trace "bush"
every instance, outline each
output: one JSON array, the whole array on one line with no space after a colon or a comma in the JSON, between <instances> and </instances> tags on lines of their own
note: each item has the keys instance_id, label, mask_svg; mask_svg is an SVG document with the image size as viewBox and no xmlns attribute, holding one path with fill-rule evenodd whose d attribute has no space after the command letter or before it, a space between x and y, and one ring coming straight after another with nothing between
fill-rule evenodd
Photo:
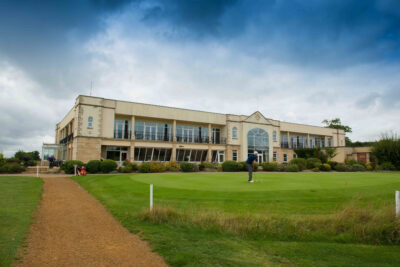
<instances>
[{"instance_id":1,"label":"bush","mask_svg":"<svg viewBox=\"0 0 400 267\"><path fill-rule=\"evenodd\" d=\"M265 162L261 164L264 171L277 171L278 169L278 164L275 162Z\"/></svg>"},{"instance_id":2,"label":"bush","mask_svg":"<svg viewBox=\"0 0 400 267\"><path fill-rule=\"evenodd\" d=\"M394 167L400 170L400 138L396 134L392 134L392 137L386 134L382 136L380 141L374 143L372 149L371 153L373 157L377 159L379 164L382 165L387 162L391 163ZM391 169L391 165L386 166Z\"/></svg>"},{"instance_id":3,"label":"bush","mask_svg":"<svg viewBox=\"0 0 400 267\"><path fill-rule=\"evenodd\" d=\"M306 166L307 164L307 169L312 169L317 167L318 168L322 163L320 159L316 158L308 158L307 161Z\"/></svg>"},{"instance_id":4,"label":"bush","mask_svg":"<svg viewBox=\"0 0 400 267\"><path fill-rule=\"evenodd\" d=\"M193 166L193 164L188 162L182 162L180 165L180 170L181 168L182 172L192 172L194 171Z\"/></svg>"},{"instance_id":5,"label":"bush","mask_svg":"<svg viewBox=\"0 0 400 267\"><path fill-rule=\"evenodd\" d=\"M356 160L352 159L348 159L344 162L346 162L346 165L353 165L358 163Z\"/></svg>"},{"instance_id":6,"label":"bush","mask_svg":"<svg viewBox=\"0 0 400 267\"><path fill-rule=\"evenodd\" d=\"M62 170L67 174L74 174L75 170L74 169L74 165L81 166L79 167L84 166L83 162L76 160L68 160L63 163L60 168Z\"/></svg>"},{"instance_id":7,"label":"bush","mask_svg":"<svg viewBox=\"0 0 400 267\"><path fill-rule=\"evenodd\" d=\"M100 166L100 168L101 172L105 173L109 173L116 170L118 166L118 165L115 161L110 159L108 159L101 161Z\"/></svg>"},{"instance_id":8,"label":"bush","mask_svg":"<svg viewBox=\"0 0 400 267\"><path fill-rule=\"evenodd\" d=\"M395 166L390 162L384 162L380 165L380 169L383 170L387 170L392 171L396 170Z\"/></svg>"},{"instance_id":9,"label":"bush","mask_svg":"<svg viewBox=\"0 0 400 267\"><path fill-rule=\"evenodd\" d=\"M222 170L225 172L236 172L241 171L241 167L242 167L238 162L234 161L226 161L222 163Z\"/></svg>"},{"instance_id":10,"label":"bush","mask_svg":"<svg viewBox=\"0 0 400 267\"><path fill-rule=\"evenodd\" d=\"M123 173L131 173L132 171L132 166L130 165L126 165L122 167L120 167L118 168L118 172Z\"/></svg>"},{"instance_id":11,"label":"bush","mask_svg":"<svg viewBox=\"0 0 400 267\"><path fill-rule=\"evenodd\" d=\"M350 165L346 165L342 163L338 163L335 167L335 170L339 172L349 172L353 171L352 167Z\"/></svg>"},{"instance_id":12,"label":"bush","mask_svg":"<svg viewBox=\"0 0 400 267\"><path fill-rule=\"evenodd\" d=\"M6 159L6 163L12 163L10 164L15 163L19 163L19 160L17 158L13 157L12 158L8 158Z\"/></svg>"},{"instance_id":13,"label":"bush","mask_svg":"<svg viewBox=\"0 0 400 267\"><path fill-rule=\"evenodd\" d=\"M292 164L296 164L298 166L299 170L300 171L301 171L305 169L306 169L307 164L307 160L303 158L294 158L296 159L292 159L289 163L290 165Z\"/></svg>"},{"instance_id":14,"label":"bush","mask_svg":"<svg viewBox=\"0 0 400 267\"><path fill-rule=\"evenodd\" d=\"M137 163L126 161L125 161L123 165L127 167L130 167L132 171L137 171L138 169L138 167Z\"/></svg>"},{"instance_id":15,"label":"bush","mask_svg":"<svg viewBox=\"0 0 400 267\"><path fill-rule=\"evenodd\" d=\"M193 172L198 172L199 170L199 165L194 163L193 166Z\"/></svg>"},{"instance_id":16,"label":"bush","mask_svg":"<svg viewBox=\"0 0 400 267\"><path fill-rule=\"evenodd\" d=\"M16 173L20 173L26 170L25 169L23 166L22 166L18 164L5 164L1 166L0 167L0 173L12 173L12 174Z\"/></svg>"},{"instance_id":17,"label":"bush","mask_svg":"<svg viewBox=\"0 0 400 267\"><path fill-rule=\"evenodd\" d=\"M331 165L330 165L326 163L319 165L319 170L324 171L330 171L331 169Z\"/></svg>"},{"instance_id":18,"label":"bush","mask_svg":"<svg viewBox=\"0 0 400 267\"><path fill-rule=\"evenodd\" d=\"M288 167L287 171L292 172L299 172L300 169L298 165L296 164L290 164Z\"/></svg>"},{"instance_id":19,"label":"bush","mask_svg":"<svg viewBox=\"0 0 400 267\"><path fill-rule=\"evenodd\" d=\"M254 162L253 166L253 170L254 172L258 171L259 164L255 162Z\"/></svg>"},{"instance_id":20,"label":"bush","mask_svg":"<svg viewBox=\"0 0 400 267\"><path fill-rule=\"evenodd\" d=\"M365 171L366 170L364 166L360 164L354 164L350 167L352 167L352 171L357 172L361 171Z\"/></svg>"},{"instance_id":21,"label":"bush","mask_svg":"<svg viewBox=\"0 0 400 267\"><path fill-rule=\"evenodd\" d=\"M89 161L86 165L86 169L88 173L96 173L100 171L100 167L101 163L99 160L93 160Z\"/></svg>"},{"instance_id":22,"label":"bush","mask_svg":"<svg viewBox=\"0 0 400 267\"><path fill-rule=\"evenodd\" d=\"M278 171L283 172L287 172L288 170L288 164L281 164L279 165L278 166Z\"/></svg>"},{"instance_id":23,"label":"bush","mask_svg":"<svg viewBox=\"0 0 400 267\"><path fill-rule=\"evenodd\" d=\"M149 173L150 171L151 166L149 162L144 162L138 166L138 171L141 173Z\"/></svg>"},{"instance_id":24,"label":"bush","mask_svg":"<svg viewBox=\"0 0 400 267\"><path fill-rule=\"evenodd\" d=\"M314 171L312 172L319 172L321 170L317 167L310 170Z\"/></svg>"},{"instance_id":25,"label":"bush","mask_svg":"<svg viewBox=\"0 0 400 267\"><path fill-rule=\"evenodd\" d=\"M366 167L366 170L369 171L373 171L374 170L374 166L369 162L368 162L365 167Z\"/></svg>"},{"instance_id":26,"label":"bush","mask_svg":"<svg viewBox=\"0 0 400 267\"><path fill-rule=\"evenodd\" d=\"M164 172L166 171L166 167L164 163L153 161L151 162L150 163L150 172L154 173L157 172Z\"/></svg>"},{"instance_id":27,"label":"bush","mask_svg":"<svg viewBox=\"0 0 400 267\"><path fill-rule=\"evenodd\" d=\"M174 161L169 161L171 162L168 162L165 164L167 172L168 171L180 171L180 167L179 163L178 163Z\"/></svg>"},{"instance_id":28,"label":"bush","mask_svg":"<svg viewBox=\"0 0 400 267\"><path fill-rule=\"evenodd\" d=\"M338 164L338 162L334 161L329 161L327 162L330 166L332 171L334 168L335 170L335 168Z\"/></svg>"},{"instance_id":29,"label":"bush","mask_svg":"<svg viewBox=\"0 0 400 267\"><path fill-rule=\"evenodd\" d=\"M242 167L242 171L248 171L248 169L245 160L244 162L240 162L240 166Z\"/></svg>"}]
</instances>

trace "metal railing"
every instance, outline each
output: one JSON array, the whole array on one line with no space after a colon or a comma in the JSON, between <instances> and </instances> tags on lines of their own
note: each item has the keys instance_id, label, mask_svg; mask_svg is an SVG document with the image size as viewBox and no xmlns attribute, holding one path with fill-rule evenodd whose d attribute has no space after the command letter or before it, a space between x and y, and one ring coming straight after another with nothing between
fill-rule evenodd
<instances>
[{"instance_id":1,"label":"metal railing","mask_svg":"<svg viewBox=\"0 0 400 267\"><path fill-rule=\"evenodd\" d=\"M221 137L218 139L212 140L212 144L226 144L226 138L222 137Z\"/></svg>"},{"instance_id":2,"label":"metal railing","mask_svg":"<svg viewBox=\"0 0 400 267\"><path fill-rule=\"evenodd\" d=\"M65 144L73 140L73 133L71 133L71 134L60 140L60 144Z\"/></svg>"},{"instance_id":3,"label":"metal railing","mask_svg":"<svg viewBox=\"0 0 400 267\"><path fill-rule=\"evenodd\" d=\"M209 137L188 137L180 136L176 136L177 142L192 143L209 143Z\"/></svg>"},{"instance_id":4,"label":"metal railing","mask_svg":"<svg viewBox=\"0 0 400 267\"><path fill-rule=\"evenodd\" d=\"M125 132L114 131L114 138L117 139L131 139L131 131Z\"/></svg>"},{"instance_id":5,"label":"metal railing","mask_svg":"<svg viewBox=\"0 0 400 267\"><path fill-rule=\"evenodd\" d=\"M172 137L171 135L159 134L154 134L148 135L150 134L146 134L143 132L136 132L135 130L135 139L138 140L144 140L157 141L161 141L170 142L172 141Z\"/></svg>"}]
</instances>

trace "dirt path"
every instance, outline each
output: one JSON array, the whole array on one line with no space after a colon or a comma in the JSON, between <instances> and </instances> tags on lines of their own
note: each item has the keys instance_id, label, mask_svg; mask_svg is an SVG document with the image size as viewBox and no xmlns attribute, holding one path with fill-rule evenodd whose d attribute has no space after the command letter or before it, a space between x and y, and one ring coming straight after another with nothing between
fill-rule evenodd
<instances>
[{"instance_id":1,"label":"dirt path","mask_svg":"<svg viewBox=\"0 0 400 267\"><path fill-rule=\"evenodd\" d=\"M69 178L43 178L44 182L43 194L41 204L36 214L36 221L31 227L27 243L26 253L20 262L15 263L16 266L141 266L167 266L162 258L151 251L146 242L143 241L123 227L110 215L102 205L77 184Z\"/></svg>"}]
</instances>

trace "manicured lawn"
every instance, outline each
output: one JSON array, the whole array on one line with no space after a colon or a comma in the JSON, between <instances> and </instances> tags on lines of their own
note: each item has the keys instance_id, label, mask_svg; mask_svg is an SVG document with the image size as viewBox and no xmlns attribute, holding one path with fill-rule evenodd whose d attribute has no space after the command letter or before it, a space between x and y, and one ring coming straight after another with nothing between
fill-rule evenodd
<instances>
[{"instance_id":1,"label":"manicured lawn","mask_svg":"<svg viewBox=\"0 0 400 267\"><path fill-rule=\"evenodd\" d=\"M256 173L256 183L252 184L247 183L246 173L165 173L161 174L141 174L106 176L100 175L73 178L104 204L123 225L133 232L137 232L151 243L155 250L165 258L167 262L173 266L268 266L272 265L327 266L397 266L400 261L399 230L399 221L394 218L394 191L400 189L400 173ZM154 184L154 197L155 209L153 213L148 213L149 197L149 184Z\"/></svg>"},{"instance_id":2,"label":"manicured lawn","mask_svg":"<svg viewBox=\"0 0 400 267\"><path fill-rule=\"evenodd\" d=\"M0 176L0 266L11 266L18 249L22 244L28 231L32 218L33 212L37 206L41 198L42 180L37 178L17 177L8 177Z\"/></svg>"}]
</instances>

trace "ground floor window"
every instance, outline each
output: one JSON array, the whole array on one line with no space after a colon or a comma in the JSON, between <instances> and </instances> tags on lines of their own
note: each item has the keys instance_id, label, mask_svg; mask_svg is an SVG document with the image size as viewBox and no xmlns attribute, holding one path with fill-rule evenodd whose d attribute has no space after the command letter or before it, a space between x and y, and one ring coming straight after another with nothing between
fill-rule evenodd
<instances>
[{"instance_id":1,"label":"ground floor window","mask_svg":"<svg viewBox=\"0 0 400 267\"><path fill-rule=\"evenodd\" d=\"M257 158L257 162L260 163L265 162L269 162L269 150L256 150L258 152ZM251 153L252 155L255 151L255 150L249 149L248 150L248 157Z\"/></svg>"},{"instance_id":2,"label":"ground floor window","mask_svg":"<svg viewBox=\"0 0 400 267\"><path fill-rule=\"evenodd\" d=\"M225 158L224 159L225 155L225 154L223 150L216 150L212 151L212 162L216 162L220 163L224 162Z\"/></svg>"},{"instance_id":3,"label":"ground floor window","mask_svg":"<svg viewBox=\"0 0 400 267\"><path fill-rule=\"evenodd\" d=\"M277 152L273 152L273 161L275 161L276 163L277 159Z\"/></svg>"},{"instance_id":4,"label":"ground floor window","mask_svg":"<svg viewBox=\"0 0 400 267\"><path fill-rule=\"evenodd\" d=\"M287 156L287 154L283 154L283 162L287 162L288 161Z\"/></svg>"},{"instance_id":5,"label":"ground floor window","mask_svg":"<svg viewBox=\"0 0 400 267\"><path fill-rule=\"evenodd\" d=\"M172 149L164 148L143 148L135 147L134 154L134 160L137 161L170 161L172 152Z\"/></svg>"},{"instance_id":6,"label":"ground floor window","mask_svg":"<svg viewBox=\"0 0 400 267\"><path fill-rule=\"evenodd\" d=\"M176 161L180 162L182 161L197 162L206 161L207 159L207 150L200 150L182 149L177 149L176 152Z\"/></svg>"},{"instance_id":7,"label":"ground floor window","mask_svg":"<svg viewBox=\"0 0 400 267\"><path fill-rule=\"evenodd\" d=\"M297 158L297 154L293 154L293 157L294 159Z\"/></svg>"},{"instance_id":8,"label":"ground floor window","mask_svg":"<svg viewBox=\"0 0 400 267\"><path fill-rule=\"evenodd\" d=\"M233 150L232 153L232 158L235 162L236 161L238 160L238 156L236 155L238 155L238 151L237 150Z\"/></svg>"},{"instance_id":9,"label":"ground floor window","mask_svg":"<svg viewBox=\"0 0 400 267\"><path fill-rule=\"evenodd\" d=\"M112 160L121 162L126 160L128 157L128 147L121 147L107 146L106 149L106 159L112 159Z\"/></svg>"}]
</instances>

